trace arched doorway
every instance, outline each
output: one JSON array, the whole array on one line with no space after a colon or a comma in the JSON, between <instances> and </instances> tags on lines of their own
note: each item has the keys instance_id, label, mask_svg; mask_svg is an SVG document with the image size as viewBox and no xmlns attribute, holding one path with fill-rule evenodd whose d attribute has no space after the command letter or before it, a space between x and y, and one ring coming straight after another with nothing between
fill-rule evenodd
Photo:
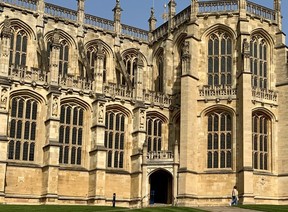
<instances>
[{"instance_id":1,"label":"arched doorway","mask_svg":"<svg viewBox=\"0 0 288 212\"><path fill-rule=\"evenodd\" d=\"M172 202L172 175L168 172L164 170L159 170L151 174L151 175L149 179L150 187L150 204L158 203L165 204L171 204Z\"/></svg>"}]
</instances>

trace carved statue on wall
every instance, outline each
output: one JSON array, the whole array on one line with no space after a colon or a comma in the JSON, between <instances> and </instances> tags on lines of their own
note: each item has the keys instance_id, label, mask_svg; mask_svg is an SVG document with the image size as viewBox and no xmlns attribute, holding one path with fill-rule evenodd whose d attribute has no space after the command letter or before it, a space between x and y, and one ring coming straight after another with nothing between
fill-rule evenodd
<instances>
[{"instance_id":1,"label":"carved statue on wall","mask_svg":"<svg viewBox=\"0 0 288 212\"><path fill-rule=\"evenodd\" d=\"M183 44L182 49L182 54L185 55L189 55L189 41L185 41Z\"/></svg>"},{"instance_id":2,"label":"carved statue on wall","mask_svg":"<svg viewBox=\"0 0 288 212\"><path fill-rule=\"evenodd\" d=\"M0 104L2 109L6 109L7 102L8 96L8 92L6 88L3 88L1 92L1 100Z\"/></svg>"},{"instance_id":3,"label":"carved statue on wall","mask_svg":"<svg viewBox=\"0 0 288 212\"><path fill-rule=\"evenodd\" d=\"M143 129L144 129L145 123L145 116L144 111L141 111L140 114L140 119L139 117L140 121L140 127L138 128Z\"/></svg>"},{"instance_id":4,"label":"carved statue on wall","mask_svg":"<svg viewBox=\"0 0 288 212\"><path fill-rule=\"evenodd\" d=\"M99 105L98 120L99 123L103 123L104 117L104 106L105 105L101 104Z\"/></svg>"},{"instance_id":5,"label":"carved statue on wall","mask_svg":"<svg viewBox=\"0 0 288 212\"><path fill-rule=\"evenodd\" d=\"M246 38L243 40L243 47L242 52L245 57L249 56L248 57L251 55L250 54L250 45Z\"/></svg>"},{"instance_id":6,"label":"carved statue on wall","mask_svg":"<svg viewBox=\"0 0 288 212\"><path fill-rule=\"evenodd\" d=\"M54 30L53 39L53 44L60 44L60 34L58 29L56 29Z\"/></svg>"},{"instance_id":7,"label":"carved statue on wall","mask_svg":"<svg viewBox=\"0 0 288 212\"><path fill-rule=\"evenodd\" d=\"M52 116L58 116L58 98L56 97L53 98L52 109Z\"/></svg>"}]
</instances>

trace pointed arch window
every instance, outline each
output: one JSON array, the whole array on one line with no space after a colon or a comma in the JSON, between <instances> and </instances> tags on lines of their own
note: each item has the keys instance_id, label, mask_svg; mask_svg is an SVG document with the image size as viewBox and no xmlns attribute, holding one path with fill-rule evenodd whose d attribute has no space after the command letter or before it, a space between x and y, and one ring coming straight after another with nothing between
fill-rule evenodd
<instances>
[{"instance_id":1,"label":"pointed arch window","mask_svg":"<svg viewBox=\"0 0 288 212\"><path fill-rule=\"evenodd\" d=\"M147 117L146 126L147 124L146 130L147 128L147 138L148 152L154 151L157 152L162 150L162 122L159 118L155 117Z\"/></svg>"},{"instance_id":2,"label":"pointed arch window","mask_svg":"<svg viewBox=\"0 0 288 212\"><path fill-rule=\"evenodd\" d=\"M61 41L60 39L59 52L59 60L58 65L59 75L61 78L66 77L67 77L68 72L69 56L69 47L68 42L66 42L63 38ZM53 50L53 43L50 39L47 43L47 52L49 64L51 62L50 57Z\"/></svg>"},{"instance_id":3,"label":"pointed arch window","mask_svg":"<svg viewBox=\"0 0 288 212\"><path fill-rule=\"evenodd\" d=\"M26 32L25 31L21 29L16 27L12 27L12 33L10 41L10 53L9 64L10 68L13 64L16 67L22 67L26 66L27 50L28 37Z\"/></svg>"},{"instance_id":4,"label":"pointed arch window","mask_svg":"<svg viewBox=\"0 0 288 212\"><path fill-rule=\"evenodd\" d=\"M82 154L83 132L84 109L76 104L65 104L61 106L60 118L59 139L60 148L59 159L59 164L81 165L82 161Z\"/></svg>"},{"instance_id":5,"label":"pointed arch window","mask_svg":"<svg viewBox=\"0 0 288 212\"><path fill-rule=\"evenodd\" d=\"M254 169L263 170L268 170L269 168L269 163L268 165L269 157L269 145L271 134L271 119L269 118L265 115L259 112L254 112L252 118L252 141L253 151L252 155L253 161L253 167Z\"/></svg>"},{"instance_id":6,"label":"pointed arch window","mask_svg":"<svg viewBox=\"0 0 288 212\"><path fill-rule=\"evenodd\" d=\"M207 154L207 168L232 168L232 120L230 114L223 112L214 112L208 115L208 121Z\"/></svg>"},{"instance_id":7,"label":"pointed arch window","mask_svg":"<svg viewBox=\"0 0 288 212\"><path fill-rule=\"evenodd\" d=\"M268 75L267 70L268 72L267 65L267 45L266 41L262 38L257 36L253 36L250 42L250 67L252 75L252 87L257 88L263 89L267 89L267 84L268 80L267 77Z\"/></svg>"},{"instance_id":8,"label":"pointed arch window","mask_svg":"<svg viewBox=\"0 0 288 212\"><path fill-rule=\"evenodd\" d=\"M59 61L59 75L63 77L67 76L68 72L69 55L69 47L68 43L64 40L63 39L60 43Z\"/></svg>"},{"instance_id":9,"label":"pointed arch window","mask_svg":"<svg viewBox=\"0 0 288 212\"><path fill-rule=\"evenodd\" d=\"M120 169L124 168L124 149L125 127L125 115L122 113L118 111L111 110L106 112L105 127L105 134L104 143L105 147L108 151L107 158L107 167L110 168L115 168Z\"/></svg>"},{"instance_id":10,"label":"pointed arch window","mask_svg":"<svg viewBox=\"0 0 288 212\"><path fill-rule=\"evenodd\" d=\"M35 147L36 134L37 118L37 112L38 106L37 102L33 99L28 97L14 97L11 99L10 114L9 136L8 151L8 159L14 160L29 161L34 161Z\"/></svg>"},{"instance_id":11,"label":"pointed arch window","mask_svg":"<svg viewBox=\"0 0 288 212\"><path fill-rule=\"evenodd\" d=\"M226 33L214 33L209 37L208 46L208 85L212 86L225 85L231 85L232 83L232 40L230 36Z\"/></svg>"},{"instance_id":12,"label":"pointed arch window","mask_svg":"<svg viewBox=\"0 0 288 212\"><path fill-rule=\"evenodd\" d=\"M128 54L124 57L123 61L126 68L126 71L131 81L133 88L134 86L135 80L137 69L137 56L134 54ZM122 74L121 78L120 83L121 81L121 85L127 85L127 83L124 76Z\"/></svg>"},{"instance_id":13,"label":"pointed arch window","mask_svg":"<svg viewBox=\"0 0 288 212\"><path fill-rule=\"evenodd\" d=\"M98 60L99 55L97 55L99 52L99 50L97 50L97 46L90 46L87 50L87 56L88 60L91 70L92 79L94 80L94 76L96 71ZM103 60L103 66L102 75L103 83L107 82L106 81L107 76L106 75L106 60L107 62L105 51L101 52L101 60ZM84 77L87 78L88 76L87 72L86 74L85 72Z\"/></svg>"}]
</instances>

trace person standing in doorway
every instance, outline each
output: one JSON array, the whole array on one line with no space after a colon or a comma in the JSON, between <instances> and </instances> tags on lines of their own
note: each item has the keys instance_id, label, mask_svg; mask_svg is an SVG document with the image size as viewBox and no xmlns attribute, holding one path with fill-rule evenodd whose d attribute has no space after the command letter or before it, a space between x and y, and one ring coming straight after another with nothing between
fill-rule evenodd
<instances>
[{"instance_id":1,"label":"person standing in doorway","mask_svg":"<svg viewBox=\"0 0 288 212\"><path fill-rule=\"evenodd\" d=\"M239 198L238 197L238 193L237 186L234 186L232 190L232 199L230 203L230 206L234 205L238 205L238 202Z\"/></svg>"}]
</instances>

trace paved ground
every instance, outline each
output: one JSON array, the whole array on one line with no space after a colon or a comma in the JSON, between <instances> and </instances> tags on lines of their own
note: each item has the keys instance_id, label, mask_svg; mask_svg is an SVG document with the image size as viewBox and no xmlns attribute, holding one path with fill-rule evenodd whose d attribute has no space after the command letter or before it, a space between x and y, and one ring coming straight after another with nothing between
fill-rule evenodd
<instances>
[{"instance_id":1,"label":"paved ground","mask_svg":"<svg viewBox=\"0 0 288 212\"><path fill-rule=\"evenodd\" d=\"M235 207L231 207L227 206L228 207L222 206L218 206L220 207L216 206L212 207L213 206L208 206L206 207L199 207L199 209L201 209L212 212L259 212L259 211L244 209L239 208Z\"/></svg>"}]
</instances>

